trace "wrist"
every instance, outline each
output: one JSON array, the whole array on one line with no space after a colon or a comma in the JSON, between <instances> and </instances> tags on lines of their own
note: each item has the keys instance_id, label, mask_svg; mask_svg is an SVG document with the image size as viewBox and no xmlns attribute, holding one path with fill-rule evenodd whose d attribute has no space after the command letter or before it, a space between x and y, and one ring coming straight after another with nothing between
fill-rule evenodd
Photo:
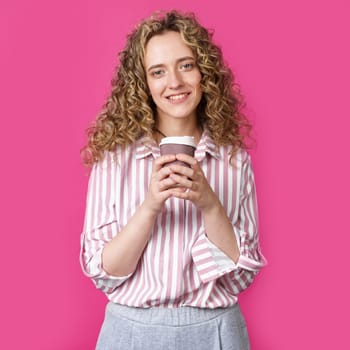
<instances>
[{"instance_id":1,"label":"wrist","mask_svg":"<svg viewBox=\"0 0 350 350\"><path fill-rule=\"evenodd\" d=\"M215 200L210 201L210 205L208 205L204 207L201 209L202 213L204 216L209 215L216 215L220 213L223 209L223 208L220 202L216 196Z\"/></svg>"},{"instance_id":2,"label":"wrist","mask_svg":"<svg viewBox=\"0 0 350 350\"><path fill-rule=\"evenodd\" d=\"M155 219L157 216L159 212L158 208L156 208L150 205L149 204L146 199L141 205L139 208L140 211L146 216L150 219Z\"/></svg>"}]
</instances>

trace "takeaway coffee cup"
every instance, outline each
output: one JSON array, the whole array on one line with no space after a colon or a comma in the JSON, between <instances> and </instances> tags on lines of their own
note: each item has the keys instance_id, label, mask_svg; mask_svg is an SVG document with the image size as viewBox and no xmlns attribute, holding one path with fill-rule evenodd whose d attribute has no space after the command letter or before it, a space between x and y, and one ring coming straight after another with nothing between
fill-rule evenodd
<instances>
[{"instance_id":1,"label":"takeaway coffee cup","mask_svg":"<svg viewBox=\"0 0 350 350\"><path fill-rule=\"evenodd\" d=\"M178 154L180 153L187 154L193 157L196 147L195 141L193 136L174 136L170 137L166 137L161 140L160 145L160 151L161 155L172 154ZM165 164L166 166L172 164L178 164L186 166L190 166L188 164L178 160Z\"/></svg>"}]
</instances>

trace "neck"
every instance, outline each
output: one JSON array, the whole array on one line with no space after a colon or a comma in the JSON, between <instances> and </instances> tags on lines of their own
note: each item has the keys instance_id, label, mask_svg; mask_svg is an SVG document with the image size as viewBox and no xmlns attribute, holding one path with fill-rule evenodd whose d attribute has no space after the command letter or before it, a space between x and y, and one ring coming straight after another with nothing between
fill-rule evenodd
<instances>
[{"instance_id":1,"label":"neck","mask_svg":"<svg viewBox=\"0 0 350 350\"><path fill-rule=\"evenodd\" d=\"M157 131L155 135L155 139L159 142L161 138L165 136L169 137L170 136L194 136L196 144L198 144L202 133L202 129L198 122L191 123L187 120L183 121L179 120L173 123L163 123L158 119L156 126Z\"/></svg>"}]
</instances>

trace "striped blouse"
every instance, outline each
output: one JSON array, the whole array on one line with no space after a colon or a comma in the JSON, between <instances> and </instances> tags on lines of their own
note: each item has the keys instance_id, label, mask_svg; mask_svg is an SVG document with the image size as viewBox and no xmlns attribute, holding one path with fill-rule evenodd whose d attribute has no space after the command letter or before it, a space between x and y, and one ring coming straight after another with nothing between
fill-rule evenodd
<instances>
[{"instance_id":1,"label":"striped blouse","mask_svg":"<svg viewBox=\"0 0 350 350\"><path fill-rule=\"evenodd\" d=\"M170 307L189 306L208 308L228 307L236 303L238 293L248 287L261 267L265 265L265 260L260 251L258 236L258 225L256 191L250 157L246 151L240 150L230 163L230 146L215 146L208 132L204 131L195 153L195 157L201 166L208 181L220 200L232 224L240 250L239 260L236 264L207 238L201 212L189 201L171 197L165 203L154 224L151 237L134 271L129 276L117 277L109 275L103 269L101 256L104 245L122 230L139 205L143 202L149 183L154 159L160 156L159 146L153 140L142 138L132 145L114 152L106 152L104 158L93 166L89 181L84 228L81 237L81 251L80 258L83 271L107 296L109 300L119 304L146 308L154 306Z\"/></svg>"}]
</instances>

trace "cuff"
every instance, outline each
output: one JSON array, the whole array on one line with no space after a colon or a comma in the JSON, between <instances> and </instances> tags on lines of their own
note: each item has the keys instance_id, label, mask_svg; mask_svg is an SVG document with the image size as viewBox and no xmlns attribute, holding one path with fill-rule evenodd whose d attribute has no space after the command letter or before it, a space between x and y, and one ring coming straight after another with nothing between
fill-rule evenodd
<instances>
[{"instance_id":1,"label":"cuff","mask_svg":"<svg viewBox=\"0 0 350 350\"><path fill-rule=\"evenodd\" d=\"M110 292L116 288L128 279L132 274L132 273L126 276L116 276L110 275L103 269L102 264L102 256L103 247L98 249L87 264L84 264L81 254L81 263L82 269L86 276L91 277L97 288L101 289L107 292Z\"/></svg>"},{"instance_id":2,"label":"cuff","mask_svg":"<svg viewBox=\"0 0 350 350\"><path fill-rule=\"evenodd\" d=\"M219 249L213 244L209 240L203 232L195 243L192 249L192 257L198 273L202 282L206 283L214 280L230 272L236 268L236 264Z\"/></svg>"},{"instance_id":3,"label":"cuff","mask_svg":"<svg viewBox=\"0 0 350 350\"><path fill-rule=\"evenodd\" d=\"M240 267L246 270L253 271L257 271L259 270L266 265L267 265L267 262L264 256L259 252L259 261L257 260L255 260L243 255L240 255L240 256L237 263L237 267Z\"/></svg>"},{"instance_id":4,"label":"cuff","mask_svg":"<svg viewBox=\"0 0 350 350\"><path fill-rule=\"evenodd\" d=\"M208 239L204 232L199 237L192 249L192 257L198 273L199 273L200 278L204 283L209 282L229 273L237 268L241 268L250 271L257 271L267 264L266 260L263 255L259 252L259 259L257 260L248 257L241 254L237 262L237 264Z\"/></svg>"}]
</instances>

